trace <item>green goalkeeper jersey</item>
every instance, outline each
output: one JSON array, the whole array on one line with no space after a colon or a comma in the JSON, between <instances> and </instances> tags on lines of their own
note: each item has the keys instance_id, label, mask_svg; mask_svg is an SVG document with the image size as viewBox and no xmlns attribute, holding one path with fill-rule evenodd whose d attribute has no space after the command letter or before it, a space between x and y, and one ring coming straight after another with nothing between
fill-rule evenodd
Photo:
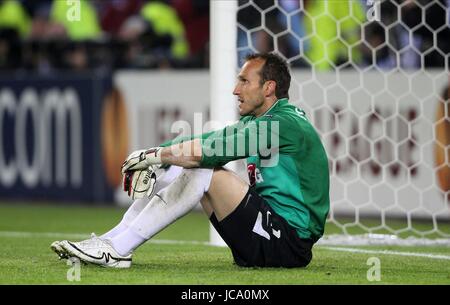
<instances>
[{"instance_id":1,"label":"green goalkeeper jersey","mask_svg":"<svg viewBox=\"0 0 450 305\"><path fill-rule=\"evenodd\" d=\"M284 218L289 224L295 228L301 238L310 238L315 241L323 235L326 218L329 210L329 179L328 160L324 148L318 135L306 117L304 111L289 103L287 99L280 99L261 117L244 116L235 124L218 131L210 132L197 136L183 138L168 142L161 146L166 146L195 138L202 138L202 154L201 167L216 167L221 166L233 160L247 158L247 167L250 184L267 202L275 212Z\"/></svg>"}]
</instances>

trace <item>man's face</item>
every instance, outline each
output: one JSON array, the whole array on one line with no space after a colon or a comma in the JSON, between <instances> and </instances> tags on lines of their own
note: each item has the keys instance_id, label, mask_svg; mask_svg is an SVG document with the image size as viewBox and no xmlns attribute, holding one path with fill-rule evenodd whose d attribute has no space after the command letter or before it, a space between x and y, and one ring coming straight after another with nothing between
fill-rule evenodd
<instances>
[{"instance_id":1,"label":"man's face","mask_svg":"<svg viewBox=\"0 0 450 305\"><path fill-rule=\"evenodd\" d=\"M241 116L248 115L254 115L257 110L263 105L264 101L263 87L260 83L261 77L259 73L264 64L264 60L259 59L255 59L246 62L242 68L238 76L238 82L233 92L238 98L239 105L239 113Z\"/></svg>"}]
</instances>

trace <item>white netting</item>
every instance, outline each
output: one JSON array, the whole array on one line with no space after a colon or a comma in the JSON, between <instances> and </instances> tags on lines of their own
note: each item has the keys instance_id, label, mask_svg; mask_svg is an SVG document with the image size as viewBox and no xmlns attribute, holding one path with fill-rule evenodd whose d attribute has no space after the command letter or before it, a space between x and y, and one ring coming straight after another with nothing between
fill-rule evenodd
<instances>
[{"instance_id":1,"label":"white netting","mask_svg":"<svg viewBox=\"0 0 450 305\"><path fill-rule=\"evenodd\" d=\"M450 108L448 100L450 36L448 4L446 0L426 1L406 1L401 0L379 1L342 0L328 1L263 0L259 1L239 1L237 50L241 66L244 55L251 52L275 51L285 57L291 65L293 77L290 94L292 102L304 109L321 135L329 157L331 180L331 209L328 222L344 234L384 234L388 236L435 239L441 243L450 237Z\"/></svg>"}]
</instances>

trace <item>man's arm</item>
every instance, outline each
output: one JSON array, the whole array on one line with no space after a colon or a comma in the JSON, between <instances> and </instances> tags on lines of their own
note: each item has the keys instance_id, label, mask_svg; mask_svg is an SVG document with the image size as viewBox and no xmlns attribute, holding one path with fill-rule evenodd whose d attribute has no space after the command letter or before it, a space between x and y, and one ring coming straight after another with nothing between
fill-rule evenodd
<instances>
[{"instance_id":1,"label":"man's arm","mask_svg":"<svg viewBox=\"0 0 450 305\"><path fill-rule=\"evenodd\" d=\"M236 123L228 126L221 130L207 132L199 135L180 137L166 142L160 145L162 148L160 152L161 158L161 163L165 165L175 165L187 168L200 167L202 162L203 152L204 145L202 146L206 139L214 138L217 134L221 135L225 133L226 128L234 128L240 124L240 120Z\"/></svg>"},{"instance_id":2,"label":"man's arm","mask_svg":"<svg viewBox=\"0 0 450 305\"><path fill-rule=\"evenodd\" d=\"M278 140L279 136L278 127L274 130L271 123L279 123L277 122L268 122L266 119L263 118L250 122L241 121L234 125L228 126L221 130L207 133L190 138L185 138L167 142L160 146L146 150L137 151L129 156L122 167L122 172L130 170L142 169L154 164L175 165L187 168L200 167L210 168L224 165L231 161L245 158L251 155L259 154L265 157L270 153L270 147L277 149L279 145Z\"/></svg>"},{"instance_id":3,"label":"man's arm","mask_svg":"<svg viewBox=\"0 0 450 305\"><path fill-rule=\"evenodd\" d=\"M161 163L166 164L180 166L186 168L190 168L199 167L202 157L202 148L200 138L168 146L162 148L160 153L161 155Z\"/></svg>"},{"instance_id":4,"label":"man's arm","mask_svg":"<svg viewBox=\"0 0 450 305\"><path fill-rule=\"evenodd\" d=\"M259 154L265 157L279 149L279 121L274 122L268 121L264 119L260 119L246 124L242 123L241 125L236 124L212 133L204 134L199 138L181 143L162 148L160 152L161 158L161 163L189 168L196 167L211 167L222 166L227 163L234 160L246 158L255 154Z\"/></svg>"}]
</instances>

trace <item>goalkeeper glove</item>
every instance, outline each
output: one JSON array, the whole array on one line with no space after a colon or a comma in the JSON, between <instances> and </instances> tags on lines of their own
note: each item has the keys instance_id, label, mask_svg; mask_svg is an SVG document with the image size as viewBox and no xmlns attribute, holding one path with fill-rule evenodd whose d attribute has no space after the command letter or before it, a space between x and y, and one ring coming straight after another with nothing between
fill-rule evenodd
<instances>
[{"instance_id":1,"label":"goalkeeper glove","mask_svg":"<svg viewBox=\"0 0 450 305\"><path fill-rule=\"evenodd\" d=\"M158 167L156 166L150 166L146 169L142 170L126 171L123 175L122 183L123 189L128 195L133 200L152 196L155 189L156 179L156 174L155 172Z\"/></svg>"},{"instance_id":2,"label":"goalkeeper glove","mask_svg":"<svg viewBox=\"0 0 450 305\"><path fill-rule=\"evenodd\" d=\"M124 174L128 171L142 170L147 168L152 165L161 165L161 158L160 151L163 147L154 147L156 148L151 148L147 150L139 150L134 152L130 154L124 162L121 169L122 174Z\"/></svg>"}]
</instances>

